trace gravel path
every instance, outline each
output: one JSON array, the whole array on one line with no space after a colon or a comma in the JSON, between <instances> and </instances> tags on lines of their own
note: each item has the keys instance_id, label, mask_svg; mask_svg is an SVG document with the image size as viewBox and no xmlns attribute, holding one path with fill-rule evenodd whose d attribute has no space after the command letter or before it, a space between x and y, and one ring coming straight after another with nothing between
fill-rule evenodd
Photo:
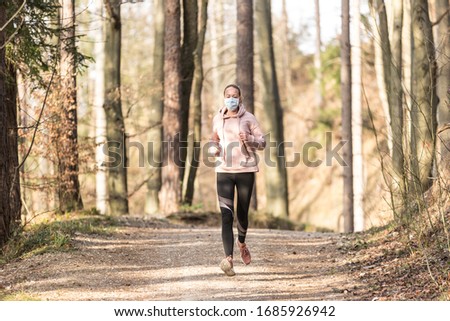
<instances>
[{"instance_id":1,"label":"gravel path","mask_svg":"<svg viewBox=\"0 0 450 321\"><path fill-rule=\"evenodd\" d=\"M351 279L345 266L345 259L337 248L341 238L338 234L326 233L317 233L256 229L250 229L247 240L253 261L246 267L237 259L235 265L236 277L226 277L218 266L223 254L219 228L136 226L120 226L112 235L75 235L74 251L43 254L7 264L0 269L0 286L10 292L22 292L41 300L197 300L358 300L357 291L362 285ZM239 258L237 248L234 257Z\"/></svg>"}]
</instances>

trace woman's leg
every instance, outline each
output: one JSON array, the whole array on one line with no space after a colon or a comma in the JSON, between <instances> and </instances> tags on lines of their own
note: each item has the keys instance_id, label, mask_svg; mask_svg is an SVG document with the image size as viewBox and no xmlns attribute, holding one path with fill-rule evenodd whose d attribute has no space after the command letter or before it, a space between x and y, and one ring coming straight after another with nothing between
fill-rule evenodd
<instances>
[{"instance_id":1,"label":"woman's leg","mask_svg":"<svg viewBox=\"0 0 450 321\"><path fill-rule=\"evenodd\" d=\"M245 241L248 225L248 214L251 197L254 184L255 177L255 173L240 173L236 174L237 200L237 215L238 239L240 243L245 243Z\"/></svg>"},{"instance_id":2,"label":"woman's leg","mask_svg":"<svg viewBox=\"0 0 450 321\"><path fill-rule=\"evenodd\" d=\"M234 237L233 233L234 193L235 187L234 174L226 173L217 173L217 190L220 208L222 216L222 238L225 255L227 257L233 255Z\"/></svg>"}]
</instances>

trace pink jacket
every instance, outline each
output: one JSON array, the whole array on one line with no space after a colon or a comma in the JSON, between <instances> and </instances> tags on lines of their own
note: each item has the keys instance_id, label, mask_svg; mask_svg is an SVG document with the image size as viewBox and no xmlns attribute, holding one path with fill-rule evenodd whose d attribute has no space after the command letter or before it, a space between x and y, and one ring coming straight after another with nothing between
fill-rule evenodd
<instances>
[{"instance_id":1,"label":"pink jacket","mask_svg":"<svg viewBox=\"0 0 450 321\"><path fill-rule=\"evenodd\" d=\"M240 173L241 172L255 172L259 171L258 164L258 159L255 150L264 150L266 143L262 131L254 115L246 111L244 105L240 104L238 114L231 116L227 115L227 111L226 107L221 108L213 120L213 134L211 138L212 145L209 150L210 155L218 156L217 161L216 172ZM239 139L239 132L247 132L248 141L244 142Z\"/></svg>"}]
</instances>

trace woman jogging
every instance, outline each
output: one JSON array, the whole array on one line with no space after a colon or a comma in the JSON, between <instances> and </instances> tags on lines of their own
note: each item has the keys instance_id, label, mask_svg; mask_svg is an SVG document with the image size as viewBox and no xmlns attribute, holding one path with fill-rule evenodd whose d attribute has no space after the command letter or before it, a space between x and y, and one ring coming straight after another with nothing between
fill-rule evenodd
<instances>
[{"instance_id":1,"label":"woman jogging","mask_svg":"<svg viewBox=\"0 0 450 321\"><path fill-rule=\"evenodd\" d=\"M251 256L245 241L248 225L248 211L255 179L255 172L259 172L255 151L264 149L266 143L258 123L254 115L246 111L242 101L241 89L236 85L230 84L224 88L224 105L213 119L213 129L211 153L219 158L216 168L217 178L217 192L222 218L222 240L225 254L225 258L220 262L220 267L227 276L234 276L233 261L234 236L233 231L234 207L235 187L237 192L237 207L236 212L238 236L235 242L240 251L242 262L247 265L251 263Z\"/></svg>"}]
</instances>

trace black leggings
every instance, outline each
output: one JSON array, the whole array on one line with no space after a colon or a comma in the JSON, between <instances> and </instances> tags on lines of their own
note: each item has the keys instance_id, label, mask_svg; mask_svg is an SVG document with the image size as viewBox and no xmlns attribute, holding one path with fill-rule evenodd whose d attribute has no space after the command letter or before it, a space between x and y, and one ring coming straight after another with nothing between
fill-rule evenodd
<instances>
[{"instance_id":1,"label":"black leggings","mask_svg":"<svg viewBox=\"0 0 450 321\"><path fill-rule=\"evenodd\" d=\"M222 238L225 254L227 256L233 255L234 238L233 229L234 204L235 186L237 190L237 225L239 242L244 244L248 226L248 213L250 201L254 184L255 176L254 172L248 173L217 173L217 189L220 208L222 216Z\"/></svg>"}]
</instances>

